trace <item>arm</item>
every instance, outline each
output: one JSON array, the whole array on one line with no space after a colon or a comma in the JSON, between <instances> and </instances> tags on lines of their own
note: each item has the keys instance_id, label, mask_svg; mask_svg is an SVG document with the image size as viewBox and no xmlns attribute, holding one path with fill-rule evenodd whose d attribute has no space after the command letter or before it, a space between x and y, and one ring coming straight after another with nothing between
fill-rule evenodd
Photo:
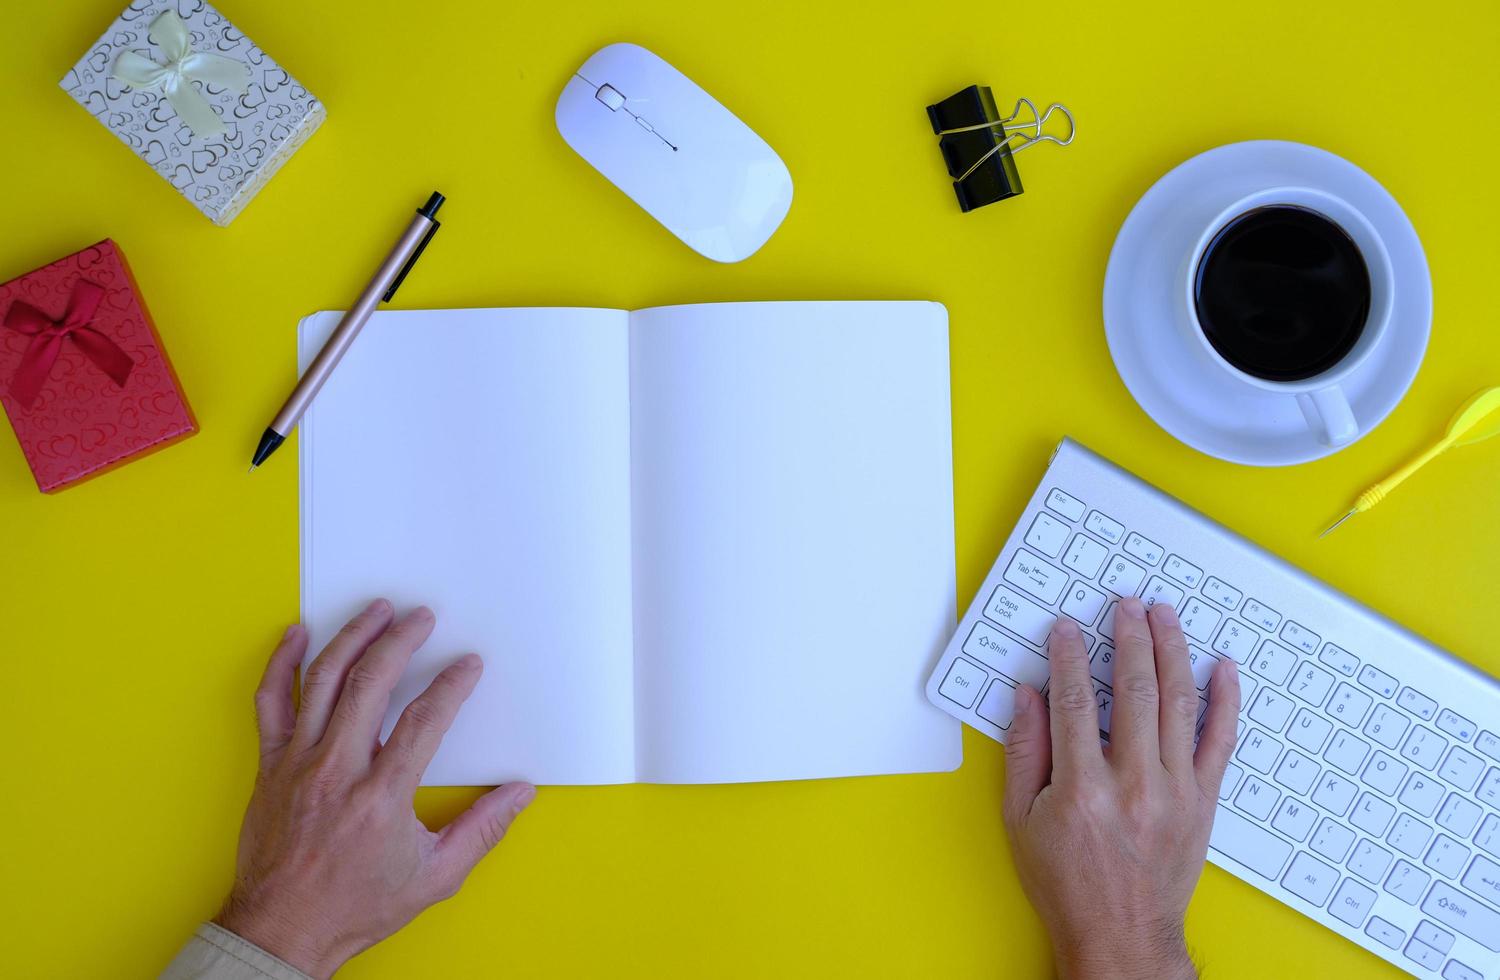
<instances>
[{"instance_id":1,"label":"arm","mask_svg":"<svg viewBox=\"0 0 1500 980\"><path fill-rule=\"evenodd\" d=\"M423 607L397 619L389 602L378 600L342 629L306 671L299 710L292 701L295 672L307 649L306 631L292 626L272 656L255 698L260 738L260 767L240 835L236 881L214 924L231 935L203 929L183 954L211 955L202 945L216 939L228 947L236 937L269 956L267 969L245 975L199 968L167 976L275 976L276 960L314 977L329 977L351 957L395 932L426 908L455 894L476 863L502 839L514 818L534 798L534 787L519 782L490 791L440 832L429 831L415 815L412 800L420 778L482 671L481 659L470 653L443 670L405 709L384 746L377 740L390 696L415 650L430 636L436 619ZM244 969L244 957L224 953L225 969Z\"/></svg>"},{"instance_id":2,"label":"arm","mask_svg":"<svg viewBox=\"0 0 1500 980\"><path fill-rule=\"evenodd\" d=\"M1204 863L1223 772L1234 747L1240 690L1235 663L1226 659L1215 665L1203 735L1195 752L1194 741L1198 699L1183 635L1174 610L1158 603L1148 614L1139 599L1122 600L1116 616L1115 696L1110 746L1101 747L1089 662L1077 624L1059 618L1048 643L1051 662L1050 708L1033 689L1021 687L1008 744L1004 816L1023 887L1046 925L1062 980L1186 980L1198 976L1187 951L1183 928L1185 912Z\"/></svg>"}]
</instances>

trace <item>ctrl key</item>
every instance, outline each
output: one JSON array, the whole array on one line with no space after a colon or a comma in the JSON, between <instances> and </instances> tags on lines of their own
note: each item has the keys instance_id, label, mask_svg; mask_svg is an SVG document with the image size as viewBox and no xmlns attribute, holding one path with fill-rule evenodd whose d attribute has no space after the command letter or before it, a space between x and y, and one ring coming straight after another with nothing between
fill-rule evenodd
<instances>
[{"instance_id":1,"label":"ctrl key","mask_svg":"<svg viewBox=\"0 0 1500 980\"><path fill-rule=\"evenodd\" d=\"M942 695L966 709L972 707L982 688L987 676L986 671L962 657L957 657L953 662L939 689Z\"/></svg>"}]
</instances>

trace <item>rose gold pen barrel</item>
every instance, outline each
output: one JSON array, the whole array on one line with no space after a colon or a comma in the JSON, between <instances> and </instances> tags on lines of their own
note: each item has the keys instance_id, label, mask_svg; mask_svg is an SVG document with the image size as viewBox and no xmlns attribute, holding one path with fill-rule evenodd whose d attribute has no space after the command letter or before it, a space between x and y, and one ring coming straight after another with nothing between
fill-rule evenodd
<instances>
[{"instance_id":1,"label":"rose gold pen barrel","mask_svg":"<svg viewBox=\"0 0 1500 980\"><path fill-rule=\"evenodd\" d=\"M442 194L434 193L403 234L369 283L340 321L330 337L304 373L264 434L252 460L252 471L274 452L297 425L360 331L381 303L389 301L440 225L434 216L444 200Z\"/></svg>"}]
</instances>

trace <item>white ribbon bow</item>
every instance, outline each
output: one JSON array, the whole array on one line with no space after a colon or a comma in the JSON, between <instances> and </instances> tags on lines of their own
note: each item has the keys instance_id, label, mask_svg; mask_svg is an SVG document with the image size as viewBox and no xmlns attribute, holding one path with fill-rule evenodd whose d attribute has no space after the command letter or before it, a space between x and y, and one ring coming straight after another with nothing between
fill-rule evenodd
<instances>
[{"instance_id":1,"label":"white ribbon bow","mask_svg":"<svg viewBox=\"0 0 1500 980\"><path fill-rule=\"evenodd\" d=\"M160 88L174 111L196 136L203 137L220 134L225 131L224 123L204 96L191 84L194 80L228 89L242 95L249 89L250 66L233 59L214 54L192 51L187 26L173 10L166 10L154 20L150 28L167 60L164 66L135 51L125 51L117 58L112 72L115 78L134 88Z\"/></svg>"}]
</instances>

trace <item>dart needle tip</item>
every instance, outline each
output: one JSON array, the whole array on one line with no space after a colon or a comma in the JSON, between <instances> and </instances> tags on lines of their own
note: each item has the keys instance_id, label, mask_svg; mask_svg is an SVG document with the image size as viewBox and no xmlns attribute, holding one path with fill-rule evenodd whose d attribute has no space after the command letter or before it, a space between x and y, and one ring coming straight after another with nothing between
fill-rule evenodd
<instances>
[{"instance_id":1,"label":"dart needle tip","mask_svg":"<svg viewBox=\"0 0 1500 980\"><path fill-rule=\"evenodd\" d=\"M1318 539L1321 540L1330 534L1351 517L1355 514L1355 510L1350 510L1319 535Z\"/></svg>"}]
</instances>

